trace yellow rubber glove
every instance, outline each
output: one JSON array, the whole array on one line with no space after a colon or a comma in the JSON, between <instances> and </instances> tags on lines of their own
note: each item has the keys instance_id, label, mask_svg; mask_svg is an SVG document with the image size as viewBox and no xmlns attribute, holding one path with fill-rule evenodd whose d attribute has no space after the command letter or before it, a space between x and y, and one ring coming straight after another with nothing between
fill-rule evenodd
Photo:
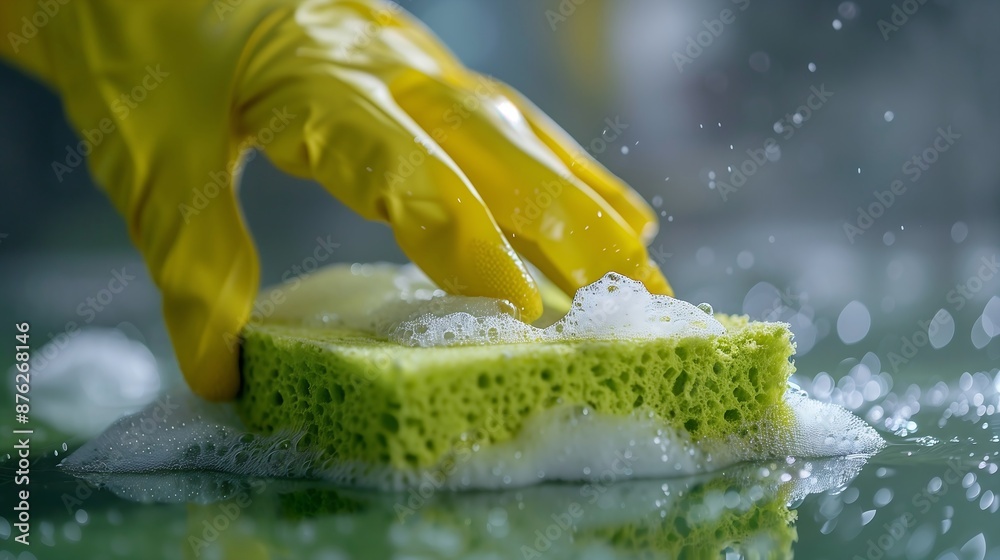
<instances>
[{"instance_id":1,"label":"yellow rubber glove","mask_svg":"<svg viewBox=\"0 0 1000 560\"><path fill-rule=\"evenodd\" d=\"M657 229L654 213L637 194L594 160L541 111L499 81L465 70L432 34L395 4L358 0L4 0L0 3L1 55L40 77L61 94L68 116L83 138L77 152L89 156L89 169L128 222L130 233L162 293L164 313L183 373L194 392L213 401L233 398L239 390L237 339L250 314L259 279L258 261L235 196L240 157L249 141L261 148L279 167L295 175L313 178L362 217L389 223L402 250L440 286L454 293L502 298L514 303L528 322L543 312L537 288L515 249L569 294L612 270L643 281L653 292L671 294L670 287L644 248ZM73 154L53 166L58 177L76 171Z\"/></svg>"}]
</instances>

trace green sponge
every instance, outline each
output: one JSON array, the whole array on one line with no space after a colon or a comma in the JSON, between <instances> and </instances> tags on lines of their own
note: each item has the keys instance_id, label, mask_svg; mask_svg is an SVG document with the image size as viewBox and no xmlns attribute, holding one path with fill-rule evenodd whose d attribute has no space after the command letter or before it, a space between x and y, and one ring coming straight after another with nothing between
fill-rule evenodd
<instances>
[{"instance_id":1,"label":"green sponge","mask_svg":"<svg viewBox=\"0 0 1000 560\"><path fill-rule=\"evenodd\" d=\"M512 440L531 416L561 406L583 405L600 414L626 416L636 412L651 413L674 428L688 432L693 440L725 441L727 437L753 438L752 428L767 414L770 422L792 424L791 412L783 402L787 379L794 369L789 359L794 350L790 332L784 324L750 322L744 317L717 316L728 332L722 336L626 340L571 340L498 345L416 348L385 341L361 330L272 324L258 325L245 330L242 359L243 389L236 408L249 428L259 432L300 431L304 447L322 450L334 463L409 470L424 469L439 464L473 434L477 445L486 446Z\"/></svg>"}]
</instances>

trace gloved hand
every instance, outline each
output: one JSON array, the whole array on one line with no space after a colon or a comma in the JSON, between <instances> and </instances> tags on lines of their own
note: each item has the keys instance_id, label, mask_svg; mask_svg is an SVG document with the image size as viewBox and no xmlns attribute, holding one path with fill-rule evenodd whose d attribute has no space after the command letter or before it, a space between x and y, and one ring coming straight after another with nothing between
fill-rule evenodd
<instances>
[{"instance_id":1,"label":"gloved hand","mask_svg":"<svg viewBox=\"0 0 1000 560\"><path fill-rule=\"evenodd\" d=\"M313 178L358 214L389 223L402 250L440 286L454 293L502 298L518 306L523 320L534 320L542 311L538 289L515 250L569 294L612 270L643 281L652 292L670 294L670 287L644 248L657 228L655 215L639 196L589 156L563 130L507 85L463 68L428 30L395 5L365 0L218 0L210 1L142 0L4 0L0 5L0 28L14 33L0 48L6 58L36 74L60 93L70 120L83 136L79 151L89 154L89 169L128 222L130 233L162 293L164 313L182 371L194 392L213 401L233 398L240 387L236 341L249 316L259 280L258 261L235 197L240 155L250 138L281 168L297 176ZM71 159L55 165L56 175L73 171Z\"/></svg>"}]
</instances>

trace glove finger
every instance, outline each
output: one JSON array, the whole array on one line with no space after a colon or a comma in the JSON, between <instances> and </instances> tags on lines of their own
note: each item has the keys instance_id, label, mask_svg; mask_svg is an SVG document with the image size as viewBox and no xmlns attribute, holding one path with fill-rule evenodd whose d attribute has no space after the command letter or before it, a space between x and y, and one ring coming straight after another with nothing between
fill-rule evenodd
<instances>
[{"instance_id":1,"label":"glove finger","mask_svg":"<svg viewBox=\"0 0 1000 560\"><path fill-rule=\"evenodd\" d=\"M181 370L194 393L213 401L229 400L236 396L240 387L239 354L240 332L249 319L259 280L259 266L256 252L243 220L233 188L233 178L225 165L205 168L203 173L164 161L157 181L173 183L149 188L150 198L131 212L132 235L143 254L156 282L163 294L163 311L167 328L173 343ZM196 190L175 188L177 184L197 184Z\"/></svg>"},{"instance_id":2,"label":"glove finger","mask_svg":"<svg viewBox=\"0 0 1000 560\"><path fill-rule=\"evenodd\" d=\"M646 244L652 241L658 230L658 221L655 213L640 195L596 160L562 128L529 100L511 87L501 83L497 89L516 106L530 126L536 137L552 151L568 168L578 178L589 186L613 207ZM617 135L628 126L615 117L607 119L607 131Z\"/></svg>"},{"instance_id":3,"label":"glove finger","mask_svg":"<svg viewBox=\"0 0 1000 560\"><path fill-rule=\"evenodd\" d=\"M563 290L570 293L612 271L643 281L649 289L658 293L672 293L656 264L651 262L639 235L605 199L573 174L533 133L510 102L495 93L494 85L485 76L459 87L413 73L393 83L393 93L400 104L425 130L429 130L475 186L502 229L509 234L511 243Z\"/></svg>"},{"instance_id":4,"label":"glove finger","mask_svg":"<svg viewBox=\"0 0 1000 560\"><path fill-rule=\"evenodd\" d=\"M388 222L402 251L442 288L451 293L506 299L515 305L528 322L540 316L542 308L537 286L464 174L428 134L395 103L385 86L368 75L349 72L337 67L321 65L263 99L248 103L242 110L244 124L251 127L267 126L274 112L273 107L287 107L289 133L283 133L263 147L268 156L283 170L316 179L333 195L366 218Z\"/></svg>"}]
</instances>

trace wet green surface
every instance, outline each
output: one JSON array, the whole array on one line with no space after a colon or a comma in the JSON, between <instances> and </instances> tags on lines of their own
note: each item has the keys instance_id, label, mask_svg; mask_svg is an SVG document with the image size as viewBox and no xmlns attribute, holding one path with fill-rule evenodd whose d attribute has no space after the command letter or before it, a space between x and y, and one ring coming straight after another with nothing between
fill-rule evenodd
<instances>
[{"instance_id":1,"label":"wet green surface","mask_svg":"<svg viewBox=\"0 0 1000 560\"><path fill-rule=\"evenodd\" d=\"M4 558L103 558L670 558L760 557L765 558L1000 558L998 535L1000 480L998 476L997 374L939 376L927 371L920 383L899 387L858 410L874 419L873 405L898 419L898 436L886 429L886 418L874 423L891 443L880 455L824 461L800 459L730 468L711 475L665 480L627 481L611 470L589 484L548 485L502 491L455 494L436 489L431 481L411 492L386 494L337 488L320 483L246 479L208 473L141 475L97 475L78 480L58 470L52 450L33 465L31 484L31 545L27 548L13 542L11 501L5 495L0 532ZM854 386L864 386L865 372L856 367L836 384L826 400L850 399ZM4 464L4 492L12 492L9 461ZM820 375L813 393L826 392Z\"/></svg>"}]
</instances>

